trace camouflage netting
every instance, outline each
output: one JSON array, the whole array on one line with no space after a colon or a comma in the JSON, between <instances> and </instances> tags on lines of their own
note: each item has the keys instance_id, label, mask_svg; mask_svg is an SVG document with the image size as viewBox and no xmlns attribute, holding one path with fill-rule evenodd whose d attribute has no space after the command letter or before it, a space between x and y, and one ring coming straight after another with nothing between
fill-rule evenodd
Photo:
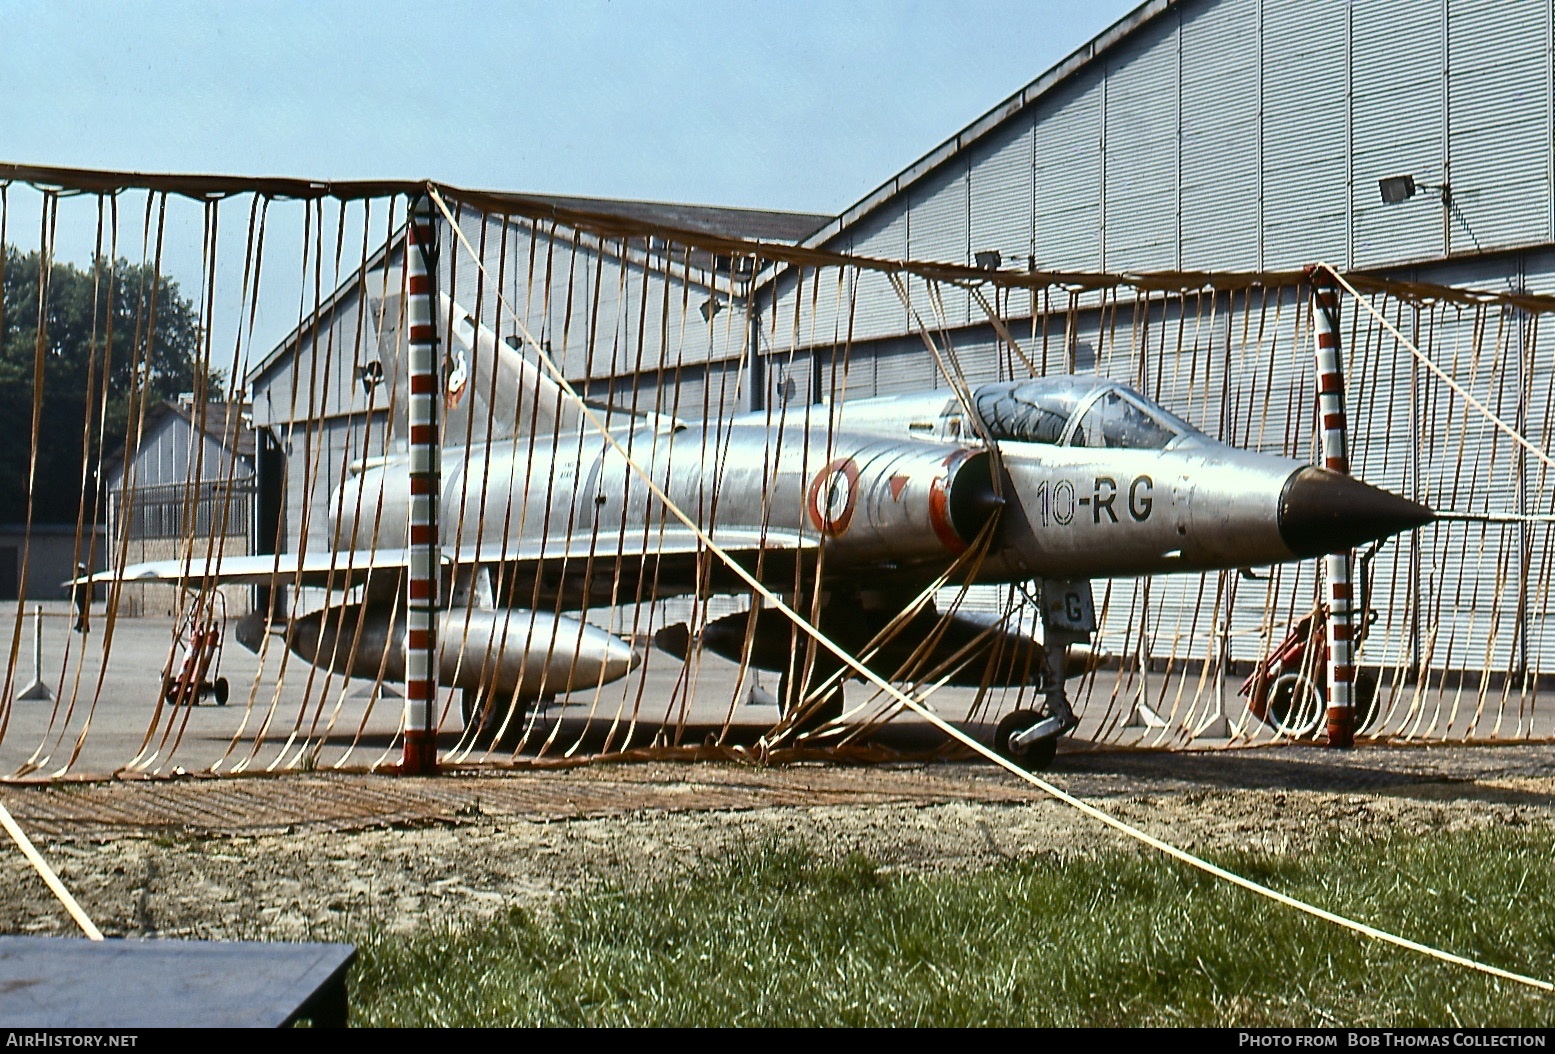
<instances>
[{"instance_id":1,"label":"camouflage netting","mask_svg":"<svg viewBox=\"0 0 1555 1054\"><path fill-rule=\"evenodd\" d=\"M0 411L13 438L1 463L0 598L15 602L0 731L0 770L16 778L392 766L402 755L412 439L413 294L432 297L440 467L439 686L431 706L443 765L565 765L607 757L890 758L951 752L941 734L856 675L778 607L790 606L878 674L985 740L1009 713L1043 710L1042 591L1007 553L1011 516L1037 516L1034 495L1010 493L988 420L1025 412L1008 383L1050 377L1072 403L1124 385L1215 439L1252 451L1318 461L1317 395L1308 274L1056 274L1019 266L892 260L863 232L819 249L757 214L467 192L443 185L164 177L0 167ZM1452 516L1355 552L1358 705L1362 736L1404 740L1543 738L1551 733L1551 430L1555 367L1544 322L1555 298L1431 287L1344 274L1341 327L1353 475ZM1075 581L1092 581L1096 639L1071 653L1077 742L1156 747L1231 745L1322 734L1321 561L1109 578L1105 538L1078 533ZM405 228L409 201L427 201L436 220L429 291L406 281ZM1059 476L1039 507L1065 527L1104 489ZM1180 499L1163 478L1116 498L1108 513ZM1046 443L1080 447L1082 426L1056 417ZM68 586L78 567L98 572L95 586Z\"/></svg>"}]
</instances>

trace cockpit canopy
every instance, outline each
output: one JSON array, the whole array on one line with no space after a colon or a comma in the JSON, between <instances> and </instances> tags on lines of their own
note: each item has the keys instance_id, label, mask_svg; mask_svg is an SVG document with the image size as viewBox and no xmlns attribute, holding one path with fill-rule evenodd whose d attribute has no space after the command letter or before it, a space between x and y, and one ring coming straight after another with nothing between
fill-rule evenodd
<instances>
[{"instance_id":1,"label":"cockpit canopy","mask_svg":"<svg viewBox=\"0 0 1555 1054\"><path fill-rule=\"evenodd\" d=\"M1067 375L979 385L972 394L976 410L993 439L1092 448L1159 450L1184 437L1202 438L1202 434L1184 421L1123 385L1103 378Z\"/></svg>"}]
</instances>

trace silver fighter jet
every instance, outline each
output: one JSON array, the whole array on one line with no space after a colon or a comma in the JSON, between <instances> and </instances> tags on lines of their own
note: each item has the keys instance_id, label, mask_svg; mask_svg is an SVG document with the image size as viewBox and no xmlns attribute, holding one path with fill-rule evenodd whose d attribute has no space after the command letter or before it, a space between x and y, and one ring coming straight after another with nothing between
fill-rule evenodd
<instances>
[{"instance_id":1,"label":"silver fighter jet","mask_svg":"<svg viewBox=\"0 0 1555 1054\"><path fill-rule=\"evenodd\" d=\"M1038 685L1047 712L1020 711L1000 728L998 748L1032 766L1048 762L1059 736L1078 723L1063 694L1069 646L1087 641L1096 626L1088 579L1250 567L1314 557L1430 523L1430 509L1342 474L1218 442L1124 385L1096 377L1060 376L977 385L967 401L939 392L745 415L692 424L666 416L600 411L625 453L607 442L542 370L445 297L452 334L471 355L471 377L493 376L493 404L517 408L521 434L442 452L441 529L447 611L440 627L443 685L464 688L466 722L513 728L534 699L609 682L628 673L640 659L627 642L562 612L688 594L745 593L748 585L716 560L645 483L646 474L729 555L885 678L903 680L930 668L954 685ZM402 668L402 629L395 629L408 533L409 477L403 456L361 463L332 499L332 550L316 554L226 558L211 569L214 580L362 587L351 599L293 622L288 646L313 663L359 677ZM695 641L683 624L659 632L658 646L684 658L694 645L780 675L779 701L798 723L841 713L841 665L759 601L750 610L706 624ZM926 604L904 616L910 601L943 577L949 584L1039 582L1044 628L1041 641L963 614L943 620ZM124 580L200 579L201 568L167 561L125 568Z\"/></svg>"}]
</instances>

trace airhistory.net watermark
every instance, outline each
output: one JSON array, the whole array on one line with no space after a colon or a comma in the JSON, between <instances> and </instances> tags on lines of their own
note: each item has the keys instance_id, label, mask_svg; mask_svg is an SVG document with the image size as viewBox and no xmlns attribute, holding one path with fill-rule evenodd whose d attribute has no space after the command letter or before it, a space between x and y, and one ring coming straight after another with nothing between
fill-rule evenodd
<instances>
[{"instance_id":1,"label":"airhistory.net watermark","mask_svg":"<svg viewBox=\"0 0 1555 1054\"><path fill-rule=\"evenodd\" d=\"M30 1030L12 1030L5 1033L5 1048L57 1048L61 1047L106 1048L133 1048L140 1037L137 1033L118 1033Z\"/></svg>"}]
</instances>

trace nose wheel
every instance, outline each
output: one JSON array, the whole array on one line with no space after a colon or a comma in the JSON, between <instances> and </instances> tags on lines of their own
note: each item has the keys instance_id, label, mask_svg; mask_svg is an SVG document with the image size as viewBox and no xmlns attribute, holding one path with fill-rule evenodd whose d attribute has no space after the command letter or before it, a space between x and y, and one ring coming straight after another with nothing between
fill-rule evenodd
<instances>
[{"instance_id":1,"label":"nose wheel","mask_svg":"<svg viewBox=\"0 0 1555 1054\"><path fill-rule=\"evenodd\" d=\"M1031 710L1015 710L1006 715L998 724L994 739L994 749L1001 756L1029 771L1040 771L1048 768L1055 757L1059 733L1044 736L1023 744L1016 737L1048 719L1047 715Z\"/></svg>"},{"instance_id":2,"label":"nose wheel","mask_svg":"<svg viewBox=\"0 0 1555 1054\"><path fill-rule=\"evenodd\" d=\"M1088 642L1096 629L1095 609L1090 583L1084 580L1048 580L1041 582L1039 596L1026 595L1038 603L1043 626L1041 682L1046 699L1044 712L1019 708L1006 715L996 727L994 749L999 755L1029 771L1044 770L1050 766L1056 754L1058 738L1077 727L1079 722L1065 695L1069 646L1076 643Z\"/></svg>"}]
</instances>

